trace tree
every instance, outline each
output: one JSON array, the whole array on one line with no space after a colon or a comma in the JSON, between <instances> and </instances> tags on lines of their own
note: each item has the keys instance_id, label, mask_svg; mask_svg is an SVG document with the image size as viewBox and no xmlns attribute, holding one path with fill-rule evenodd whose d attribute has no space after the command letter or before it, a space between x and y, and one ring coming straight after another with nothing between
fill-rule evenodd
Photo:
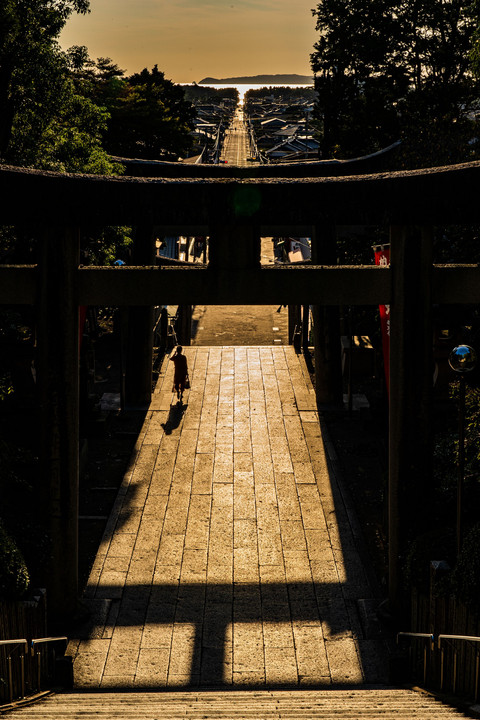
<instances>
[{"instance_id":1,"label":"tree","mask_svg":"<svg viewBox=\"0 0 480 720\"><path fill-rule=\"evenodd\" d=\"M407 0L396 2L373 0L366 4L358 0L322 0L313 12L320 35L311 57L313 71L317 72L316 89L319 94L318 113L323 125L322 138L324 155L335 154L346 156L373 151L400 137L404 140L406 164L422 163L427 159L435 164L469 158L471 154L469 142L475 129L468 117L468 110L476 99L477 87L471 74L470 54L475 26L475 0Z\"/></svg>"},{"instance_id":2,"label":"tree","mask_svg":"<svg viewBox=\"0 0 480 720\"><path fill-rule=\"evenodd\" d=\"M192 121L195 116L195 111L191 103L185 100L183 89L166 78L156 64L151 71L145 69L129 77L122 87L118 96L110 107L112 119L105 137L105 146L114 155L130 157L141 157L151 159L168 156L175 158L187 152L191 146L191 139L189 133L192 129Z\"/></svg>"},{"instance_id":3,"label":"tree","mask_svg":"<svg viewBox=\"0 0 480 720\"><path fill-rule=\"evenodd\" d=\"M120 166L112 163L102 148L102 134L106 129L108 113L83 92L85 84L76 81L75 71L85 58L86 49L78 48L68 53L62 52L56 38L72 11L85 12L89 9L87 0L18 2L8 1L0 12L0 98L3 93L3 106L0 99L0 157L13 164L71 172L112 173L120 171Z\"/></svg>"},{"instance_id":4,"label":"tree","mask_svg":"<svg viewBox=\"0 0 480 720\"><path fill-rule=\"evenodd\" d=\"M350 156L376 150L398 138L398 118L394 108L394 100L403 90L407 83L405 71L397 61L397 50L395 40L399 34L399 19L394 7L383 0L372 0L368 4L357 0L323 0L313 12L320 37L311 56L312 68L316 76L315 88L318 94L317 112L323 124L322 141L322 154L326 157L337 154Z\"/></svg>"},{"instance_id":5,"label":"tree","mask_svg":"<svg viewBox=\"0 0 480 720\"><path fill-rule=\"evenodd\" d=\"M68 62L76 90L80 94L91 99L98 105L105 108L109 111L121 92L124 84L124 71L108 57L101 57L94 61L88 56L88 49L84 46L73 46L67 50Z\"/></svg>"},{"instance_id":6,"label":"tree","mask_svg":"<svg viewBox=\"0 0 480 720\"><path fill-rule=\"evenodd\" d=\"M56 41L69 16L74 12L85 14L89 9L89 0L4 0L0 9L0 158L7 158L15 121L21 115L35 111L38 116L43 112L48 114L49 103L54 95L62 74L62 56Z\"/></svg>"}]
</instances>

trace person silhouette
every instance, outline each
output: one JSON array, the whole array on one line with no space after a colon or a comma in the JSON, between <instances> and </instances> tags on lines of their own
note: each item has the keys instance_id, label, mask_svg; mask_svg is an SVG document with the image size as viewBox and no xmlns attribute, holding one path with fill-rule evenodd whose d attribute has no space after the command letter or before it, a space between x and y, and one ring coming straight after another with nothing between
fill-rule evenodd
<instances>
[{"instance_id":1,"label":"person silhouette","mask_svg":"<svg viewBox=\"0 0 480 720\"><path fill-rule=\"evenodd\" d=\"M188 366L186 357L183 354L183 348L179 345L172 354L169 359L174 362L174 379L172 391L177 393L176 394L181 403L183 397L183 393L188 383L189 386L188 371Z\"/></svg>"}]
</instances>

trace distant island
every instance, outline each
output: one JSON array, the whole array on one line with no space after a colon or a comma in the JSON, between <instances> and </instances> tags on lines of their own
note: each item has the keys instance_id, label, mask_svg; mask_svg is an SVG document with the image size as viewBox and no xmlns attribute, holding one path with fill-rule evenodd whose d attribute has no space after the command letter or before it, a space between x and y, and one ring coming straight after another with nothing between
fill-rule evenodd
<instances>
[{"instance_id":1,"label":"distant island","mask_svg":"<svg viewBox=\"0 0 480 720\"><path fill-rule=\"evenodd\" d=\"M285 85L313 85L313 77L309 76L294 74L275 74L273 75L265 75L245 76L225 78L216 78L208 77L201 80L198 84L220 84L224 83L229 84L251 84L274 85L282 84Z\"/></svg>"}]
</instances>

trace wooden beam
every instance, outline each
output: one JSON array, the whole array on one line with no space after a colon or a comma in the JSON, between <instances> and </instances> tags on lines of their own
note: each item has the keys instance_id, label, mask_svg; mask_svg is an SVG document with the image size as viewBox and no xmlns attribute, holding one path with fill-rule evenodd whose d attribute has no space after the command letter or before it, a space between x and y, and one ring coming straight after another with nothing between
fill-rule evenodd
<instances>
[{"instance_id":1,"label":"wooden beam","mask_svg":"<svg viewBox=\"0 0 480 720\"><path fill-rule=\"evenodd\" d=\"M29 223L37 226L77 224L81 225L142 224L147 216L150 223L178 228L177 234L185 234L183 228L190 226L230 225L236 222L261 226L288 225L321 225L327 222L350 225L363 224L397 225L404 224L464 224L480 222L480 205L477 198L480 173L480 160L469 163L437 168L343 177L313 177L233 178L206 177L202 178L132 178L57 173L5 166L0 167L0 194L2 198L2 220L4 224Z\"/></svg>"},{"instance_id":2,"label":"wooden beam","mask_svg":"<svg viewBox=\"0 0 480 720\"><path fill-rule=\"evenodd\" d=\"M432 272L432 287L433 301L438 304L476 304L480 303L480 265L434 265Z\"/></svg>"},{"instance_id":3,"label":"wooden beam","mask_svg":"<svg viewBox=\"0 0 480 720\"><path fill-rule=\"evenodd\" d=\"M37 266L29 265L21 266L11 265L0 266L0 304L31 305L35 304L36 298L38 277Z\"/></svg>"},{"instance_id":4,"label":"wooden beam","mask_svg":"<svg viewBox=\"0 0 480 720\"><path fill-rule=\"evenodd\" d=\"M193 266L189 268L163 267L137 268L133 267L111 268L81 268L79 272L79 296L81 304L100 305L190 304L295 304L316 303L325 305L350 304L375 304L390 301L390 270L373 266L342 267L292 266L273 268L265 267L260 269L248 268L237 270L219 269L215 271L204 267Z\"/></svg>"},{"instance_id":5,"label":"wooden beam","mask_svg":"<svg viewBox=\"0 0 480 720\"><path fill-rule=\"evenodd\" d=\"M267 284L262 290L249 288L251 292L238 303L257 304L252 298L255 294L264 296L269 304L277 302L279 295L287 295L299 303L305 295L304 284L310 289L314 286L325 297L337 298L341 294L353 304L374 304L388 301L390 294L390 278L388 270L380 269L385 274L382 278L372 275L371 271L377 272L377 268L366 266L333 267L297 266L291 267L261 268L260 273L277 273L279 277L261 276L261 282ZM79 273L79 285L82 304L115 305L136 304L139 297L146 293L150 301L158 296L157 289L159 281L169 295L181 296L183 300L194 301L187 288L201 295L214 295L215 289L201 288L212 277L196 275L205 271L207 267L182 265L173 269L186 271L186 276L156 276L150 274L160 268L113 268L81 267ZM438 304L480 304L480 265L434 265L432 271L432 301ZM38 281L38 267L33 265L18 266L0 265L0 304L34 305L36 300ZM112 272L121 272L127 276L122 278L113 276ZM250 280L259 278L250 275Z\"/></svg>"}]
</instances>

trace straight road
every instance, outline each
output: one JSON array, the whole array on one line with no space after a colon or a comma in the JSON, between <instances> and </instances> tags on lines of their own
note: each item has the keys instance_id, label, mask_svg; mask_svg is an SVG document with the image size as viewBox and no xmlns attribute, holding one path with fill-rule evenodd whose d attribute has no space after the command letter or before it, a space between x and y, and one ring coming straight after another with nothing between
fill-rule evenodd
<instances>
[{"instance_id":1,"label":"straight road","mask_svg":"<svg viewBox=\"0 0 480 720\"><path fill-rule=\"evenodd\" d=\"M239 166L247 166L251 162L247 159L251 157L250 142L245 122L243 109L237 108L232 122L225 134L224 143L220 157L221 162Z\"/></svg>"}]
</instances>

